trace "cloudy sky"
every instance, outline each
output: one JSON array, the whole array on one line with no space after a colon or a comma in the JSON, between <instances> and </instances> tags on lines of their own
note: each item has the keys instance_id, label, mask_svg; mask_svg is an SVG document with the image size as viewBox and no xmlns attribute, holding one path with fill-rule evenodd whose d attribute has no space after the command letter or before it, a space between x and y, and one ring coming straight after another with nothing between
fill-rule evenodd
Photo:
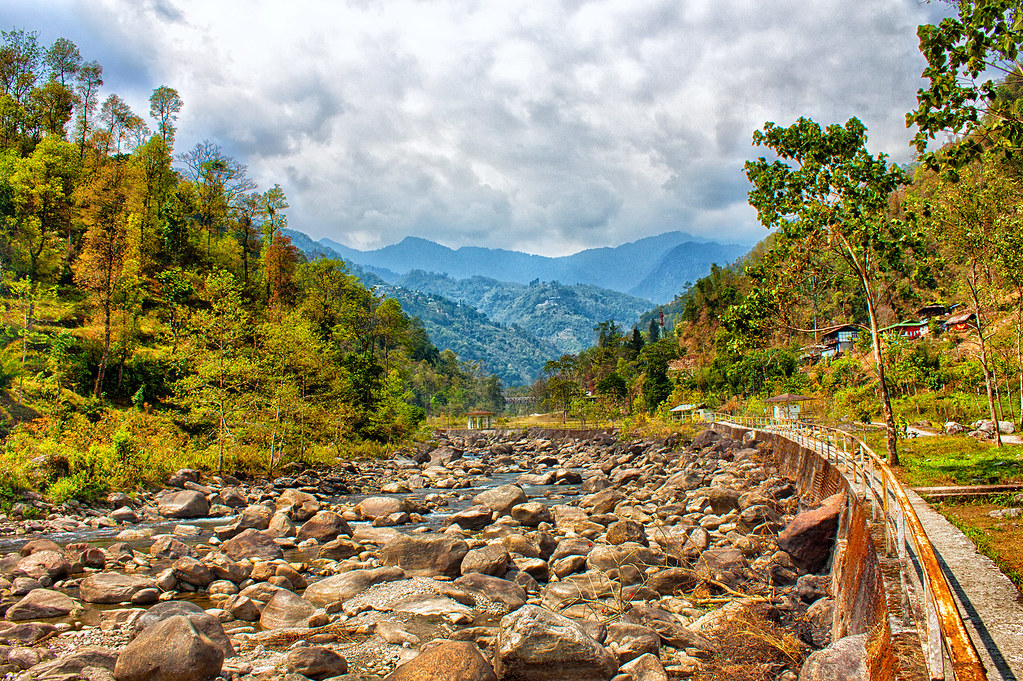
<instances>
[{"instance_id":1,"label":"cloudy sky","mask_svg":"<svg viewBox=\"0 0 1023 681\"><path fill-rule=\"evenodd\" d=\"M759 154L750 144L752 131L768 120L786 125L802 114L826 124L859 116L869 128L869 146L903 163L912 159L904 114L913 107L923 65L915 33L918 24L938 21L947 5L903 0L286 0L0 0L0 17L6 25L37 32L43 45L63 35L104 66L105 94L116 93L146 115L150 91L161 84L178 89L183 101L176 151L184 151L207 137L244 163L263 189L280 182L288 197L290 227L362 249L376 248L415 234L454 247L477 244L559 256L589 247L613 245L676 229L719 240L753 243L766 233L747 204L743 161Z\"/></svg>"}]
</instances>

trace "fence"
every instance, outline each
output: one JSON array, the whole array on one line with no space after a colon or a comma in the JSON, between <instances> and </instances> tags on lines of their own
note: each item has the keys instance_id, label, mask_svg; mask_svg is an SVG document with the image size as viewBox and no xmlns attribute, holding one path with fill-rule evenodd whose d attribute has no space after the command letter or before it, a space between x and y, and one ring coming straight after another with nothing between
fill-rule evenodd
<instances>
[{"instance_id":1,"label":"fence","mask_svg":"<svg viewBox=\"0 0 1023 681\"><path fill-rule=\"evenodd\" d=\"M850 487L866 501L873 500L873 509L883 515L886 549L890 555L896 552L903 569L908 569L910 557L919 564L924 595L921 604L924 612L923 623L927 639L923 642L925 659L931 679L945 679L945 653L955 681L986 681L987 677L983 665L966 629L938 560L907 494L886 463L859 439L841 430L805 422L776 420L768 417L747 417L713 414L712 421L780 435L802 447L816 452L844 473L851 482Z\"/></svg>"}]
</instances>

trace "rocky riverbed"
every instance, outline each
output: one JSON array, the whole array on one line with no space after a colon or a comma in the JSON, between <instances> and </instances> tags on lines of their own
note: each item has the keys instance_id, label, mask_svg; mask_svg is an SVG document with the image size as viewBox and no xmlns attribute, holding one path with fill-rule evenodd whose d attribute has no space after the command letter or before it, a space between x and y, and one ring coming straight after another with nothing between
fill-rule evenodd
<instances>
[{"instance_id":1,"label":"rocky riverbed","mask_svg":"<svg viewBox=\"0 0 1023 681\"><path fill-rule=\"evenodd\" d=\"M518 435L453 437L389 461L351 462L327 471L290 466L275 480L249 481L179 470L159 492L111 495L105 506L50 508L30 494L0 524L0 674L6 679L117 681L307 679L417 681L549 680L656 681L671 679L818 679L837 662L854 669L858 658L831 644L832 599L826 570L842 506L839 494L814 509L802 508L792 482L779 476L766 443L732 441L708 430L691 441L619 441L609 436L551 440Z\"/></svg>"}]
</instances>

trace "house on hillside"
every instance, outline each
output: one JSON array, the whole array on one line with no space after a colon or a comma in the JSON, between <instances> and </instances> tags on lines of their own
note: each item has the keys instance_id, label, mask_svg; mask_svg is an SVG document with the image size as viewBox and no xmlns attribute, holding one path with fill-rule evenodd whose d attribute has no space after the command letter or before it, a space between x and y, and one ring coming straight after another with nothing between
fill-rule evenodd
<instances>
[{"instance_id":1,"label":"house on hillside","mask_svg":"<svg viewBox=\"0 0 1023 681\"><path fill-rule=\"evenodd\" d=\"M920 321L927 321L932 318L936 318L940 321L945 317L953 312L960 304L955 304L947 305L943 303L933 302L920 308L916 311L917 317Z\"/></svg>"},{"instance_id":2,"label":"house on hillside","mask_svg":"<svg viewBox=\"0 0 1023 681\"><path fill-rule=\"evenodd\" d=\"M843 324L821 329L822 334L820 344L822 348L820 356L827 359L838 357L843 353L851 350L858 339L859 330L857 326L852 324Z\"/></svg>"},{"instance_id":3,"label":"house on hillside","mask_svg":"<svg viewBox=\"0 0 1023 681\"><path fill-rule=\"evenodd\" d=\"M908 320L886 327L881 330L881 334L893 334L901 336L909 340L916 340L929 334L929 323L925 320Z\"/></svg>"},{"instance_id":4,"label":"house on hillside","mask_svg":"<svg viewBox=\"0 0 1023 681\"><path fill-rule=\"evenodd\" d=\"M944 328L948 331L968 331L976 328L976 321L977 317L975 312L967 312L951 316L945 321Z\"/></svg>"}]
</instances>

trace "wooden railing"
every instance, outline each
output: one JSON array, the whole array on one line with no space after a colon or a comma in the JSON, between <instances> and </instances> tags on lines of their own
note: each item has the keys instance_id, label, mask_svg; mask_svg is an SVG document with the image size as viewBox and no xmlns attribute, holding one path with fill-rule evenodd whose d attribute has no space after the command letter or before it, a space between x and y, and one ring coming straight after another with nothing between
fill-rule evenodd
<instances>
[{"instance_id":1,"label":"wooden railing","mask_svg":"<svg viewBox=\"0 0 1023 681\"><path fill-rule=\"evenodd\" d=\"M987 676L977 651L967 631L937 557L907 494L887 464L861 440L844 431L807 422L778 420L768 417L751 417L714 414L712 420L745 428L776 433L819 453L850 477L853 490L866 500L868 494L874 499L874 509L880 509L885 521L887 549L891 552L894 547L902 564L908 567L906 551L911 551L921 567L927 637L924 650L927 666L932 679L946 679L942 647L947 654L955 681L986 681Z\"/></svg>"}]
</instances>

